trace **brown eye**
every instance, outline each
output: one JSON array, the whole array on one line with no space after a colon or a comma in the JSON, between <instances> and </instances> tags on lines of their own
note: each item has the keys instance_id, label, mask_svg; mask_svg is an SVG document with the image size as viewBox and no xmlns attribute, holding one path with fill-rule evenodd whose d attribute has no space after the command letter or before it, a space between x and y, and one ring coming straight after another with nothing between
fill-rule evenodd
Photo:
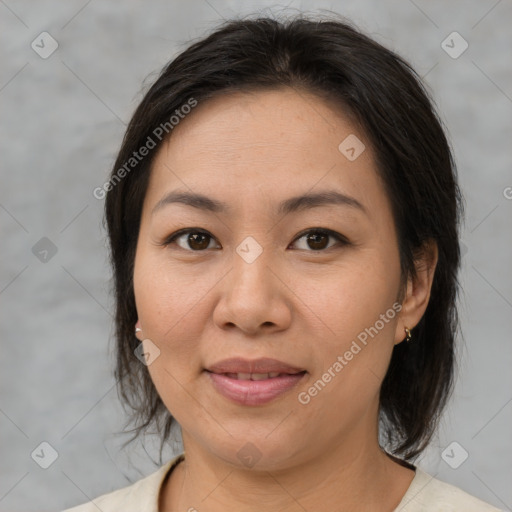
<instances>
[{"instance_id":1,"label":"brown eye","mask_svg":"<svg viewBox=\"0 0 512 512\"><path fill-rule=\"evenodd\" d=\"M208 249L213 238L208 232L189 229L187 230L181 230L170 237L164 244L165 246L175 243L181 248L193 252L199 252Z\"/></svg>"},{"instance_id":2,"label":"brown eye","mask_svg":"<svg viewBox=\"0 0 512 512\"><path fill-rule=\"evenodd\" d=\"M320 233L311 233L306 236L306 242L310 248L315 250L324 249L327 247L329 239L329 235L324 234Z\"/></svg>"},{"instance_id":3,"label":"brown eye","mask_svg":"<svg viewBox=\"0 0 512 512\"><path fill-rule=\"evenodd\" d=\"M343 236L335 232L328 230L320 229L310 230L302 233L296 240L297 241L304 239L305 241L299 249L302 249L308 251L320 251L331 248L334 244L329 245L329 239L335 239L342 245L347 245L348 243Z\"/></svg>"},{"instance_id":4,"label":"brown eye","mask_svg":"<svg viewBox=\"0 0 512 512\"><path fill-rule=\"evenodd\" d=\"M202 233L191 233L187 236L186 240L190 247L196 250L200 250L207 249L209 245L210 239L209 235Z\"/></svg>"}]
</instances>

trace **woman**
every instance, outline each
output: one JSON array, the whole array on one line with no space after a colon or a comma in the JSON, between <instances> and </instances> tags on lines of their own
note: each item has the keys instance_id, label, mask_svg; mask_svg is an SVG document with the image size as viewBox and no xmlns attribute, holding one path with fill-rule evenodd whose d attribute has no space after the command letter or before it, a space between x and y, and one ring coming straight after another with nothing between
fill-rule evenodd
<instances>
[{"instance_id":1,"label":"woman","mask_svg":"<svg viewBox=\"0 0 512 512\"><path fill-rule=\"evenodd\" d=\"M112 254L116 299L117 377L123 398L133 409L136 435L156 421L164 444L175 421L181 429L184 452L135 484L69 510L74 512L107 511L320 511L492 511L497 509L455 487L431 477L411 463L429 443L453 386L454 339L457 331L457 274L460 262L458 231L462 205L450 148L432 103L414 71L402 59L342 21L297 19L284 22L263 18L228 22L206 38L194 44L166 66L133 115L109 181L94 195L106 195L106 218Z\"/></svg>"}]
</instances>

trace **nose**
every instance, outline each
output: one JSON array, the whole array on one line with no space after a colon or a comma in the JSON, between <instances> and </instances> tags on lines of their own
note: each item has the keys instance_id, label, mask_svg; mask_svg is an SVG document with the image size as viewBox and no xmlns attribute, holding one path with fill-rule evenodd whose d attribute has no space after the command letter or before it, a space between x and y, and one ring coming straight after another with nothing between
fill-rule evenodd
<instances>
[{"instance_id":1,"label":"nose","mask_svg":"<svg viewBox=\"0 0 512 512\"><path fill-rule=\"evenodd\" d=\"M215 308L213 318L216 325L222 329L239 329L246 335L252 336L262 333L268 334L272 332L277 332L288 328L292 318L290 297L292 293L285 283L285 279L280 275L277 266L272 264L267 255L270 251L264 251L254 261L246 260L237 253L233 254L233 267L221 284L221 295Z\"/></svg>"}]
</instances>

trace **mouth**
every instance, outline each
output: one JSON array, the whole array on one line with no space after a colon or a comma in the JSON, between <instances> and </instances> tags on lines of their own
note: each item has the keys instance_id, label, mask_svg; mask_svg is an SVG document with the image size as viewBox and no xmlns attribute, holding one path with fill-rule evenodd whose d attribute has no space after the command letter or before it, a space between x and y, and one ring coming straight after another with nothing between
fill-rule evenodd
<instances>
[{"instance_id":1,"label":"mouth","mask_svg":"<svg viewBox=\"0 0 512 512\"><path fill-rule=\"evenodd\" d=\"M232 379L239 380L246 380L259 381L281 377L293 375L304 374L305 371L301 372L293 373L268 372L270 373L222 373L216 375L223 375Z\"/></svg>"},{"instance_id":2,"label":"mouth","mask_svg":"<svg viewBox=\"0 0 512 512\"><path fill-rule=\"evenodd\" d=\"M238 357L219 361L205 368L208 371L218 374L256 375L270 375L275 378L280 374L296 374L305 371L304 368L293 366L280 360L269 358L260 358L251 360ZM257 377L253 380L264 380Z\"/></svg>"},{"instance_id":3,"label":"mouth","mask_svg":"<svg viewBox=\"0 0 512 512\"><path fill-rule=\"evenodd\" d=\"M300 382L308 372L303 369L272 359L265 358L254 360L246 360L238 358L222 361L204 369L215 390L224 397L240 405L253 406L263 405L279 397L288 392Z\"/></svg>"}]
</instances>

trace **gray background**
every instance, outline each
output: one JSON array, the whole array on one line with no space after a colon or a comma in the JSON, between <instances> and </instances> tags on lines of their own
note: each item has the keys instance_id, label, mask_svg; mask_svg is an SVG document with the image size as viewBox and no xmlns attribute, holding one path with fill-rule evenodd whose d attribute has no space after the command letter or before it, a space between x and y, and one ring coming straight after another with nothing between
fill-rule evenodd
<instances>
[{"instance_id":1,"label":"gray background","mask_svg":"<svg viewBox=\"0 0 512 512\"><path fill-rule=\"evenodd\" d=\"M103 185L131 113L142 97L141 86L192 39L200 37L222 19L243 13L283 11L276 3L211 0L178 1L30 1L0 0L1 75L0 80L2 168L0 194L1 255L0 278L1 367L0 372L0 511L59 511L123 486L155 470L157 441L152 437L121 452L123 413L118 401L112 373L112 301L109 295L110 276L101 221L103 202L92 197L93 188ZM418 464L425 470L503 509L511 510L512 347L509 340L512 326L511 224L512 170L511 0L439 1L342 1L290 1L287 13L328 9L347 16L383 44L399 52L411 62L431 87L453 142L468 210L462 238L465 247L461 315L465 340L460 344L460 365L456 390L437 437ZM455 60L440 45L452 31L458 31L470 46ZM48 59L41 58L30 45L45 30L60 44ZM51 240L58 252L38 253L34 246L43 236ZM47 470L35 462L50 461L51 450L37 447L46 440L59 455ZM454 441L460 444L448 448L450 464L460 463L466 450L469 458L455 470L440 455ZM169 447L166 458L180 449Z\"/></svg>"}]
</instances>

